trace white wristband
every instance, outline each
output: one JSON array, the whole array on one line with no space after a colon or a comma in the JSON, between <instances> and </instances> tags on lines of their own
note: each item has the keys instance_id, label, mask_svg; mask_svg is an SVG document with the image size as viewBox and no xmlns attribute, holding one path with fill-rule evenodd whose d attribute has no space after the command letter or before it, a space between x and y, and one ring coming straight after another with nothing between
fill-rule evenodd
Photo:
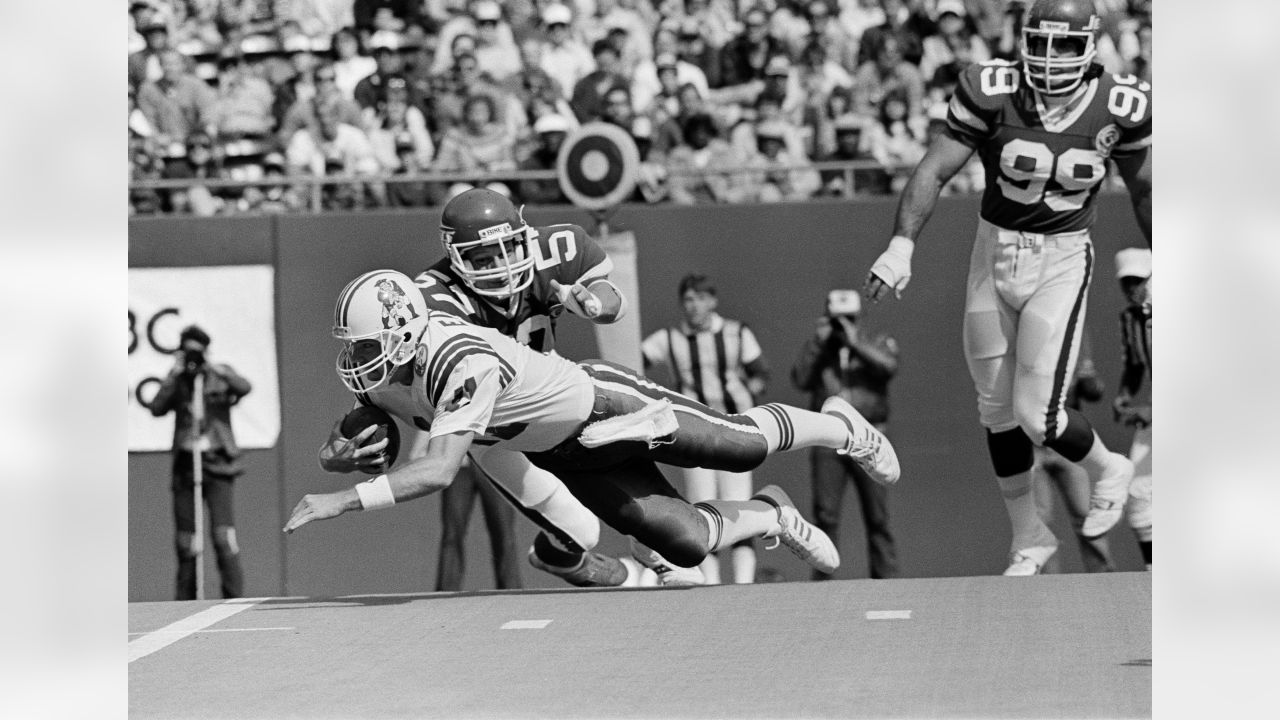
<instances>
[{"instance_id":1,"label":"white wristband","mask_svg":"<svg viewBox=\"0 0 1280 720\"><path fill-rule=\"evenodd\" d=\"M384 474L368 481L357 484L355 488L363 510L371 510L393 506L396 501L389 484L388 476Z\"/></svg>"},{"instance_id":2,"label":"white wristband","mask_svg":"<svg viewBox=\"0 0 1280 720\"><path fill-rule=\"evenodd\" d=\"M909 262L912 256L914 248L914 241L905 236L898 235L893 237L890 242L888 248L889 251L904 258Z\"/></svg>"}]
</instances>

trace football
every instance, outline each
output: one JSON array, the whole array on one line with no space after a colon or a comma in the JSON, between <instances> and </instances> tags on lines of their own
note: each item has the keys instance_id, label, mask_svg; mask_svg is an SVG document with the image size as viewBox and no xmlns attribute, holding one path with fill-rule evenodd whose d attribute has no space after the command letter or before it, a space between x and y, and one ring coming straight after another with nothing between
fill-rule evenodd
<instances>
[{"instance_id":1,"label":"football","mask_svg":"<svg viewBox=\"0 0 1280 720\"><path fill-rule=\"evenodd\" d=\"M341 422L340 429L344 437L352 438L371 425L375 425L379 427L368 440L360 446L376 443L384 438L388 438L388 444L384 451L387 461L383 470L368 470L369 474L380 474L395 463L400 445L400 436L398 428L392 417L382 409L374 406L361 406L352 410L344 416Z\"/></svg>"}]
</instances>

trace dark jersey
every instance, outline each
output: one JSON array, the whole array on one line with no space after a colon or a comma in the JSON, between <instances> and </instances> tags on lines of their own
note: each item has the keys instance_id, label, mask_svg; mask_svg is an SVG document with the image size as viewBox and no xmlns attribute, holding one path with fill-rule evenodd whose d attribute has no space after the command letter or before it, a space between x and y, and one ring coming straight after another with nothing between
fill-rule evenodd
<instances>
[{"instance_id":1,"label":"dark jersey","mask_svg":"<svg viewBox=\"0 0 1280 720\"><path fill-rule=\"evenodd\" d=\"M1028 232L1055 233L1089 229L1096 215L1093 200L1107 172L1107 158L1128 155L1151 145L1151 85L1131 75L1121 76L1103 73L1096 66L1086 77L1081 94L1058 113L1048 114L1035 93L1022 83L1020 67L1005 60L971 64L962 74L948 109L948 134L978 151L987 179L980 216L998 227Z\"/></svg>"},{"instance_id":2,"label":"dark jersey","mask_svg":"<svg viewBox=\"0 0 1280 720\"><path fill-rule=\"evenodd\" d=\"M535 259L534 276L530 285L513 300L487 298L474 292L454 271L446 257L418 275L414 280L425 297L428 309L452 314L474 324L495 329L538 351L546 352L555 348L555 324L564 307L550 284L553 279L564 285L606 277L612 270L612 262L600 246L579 226L570 223L534 228L535 235L530 242L530 250Z\"/></svg>"}]
</instances>

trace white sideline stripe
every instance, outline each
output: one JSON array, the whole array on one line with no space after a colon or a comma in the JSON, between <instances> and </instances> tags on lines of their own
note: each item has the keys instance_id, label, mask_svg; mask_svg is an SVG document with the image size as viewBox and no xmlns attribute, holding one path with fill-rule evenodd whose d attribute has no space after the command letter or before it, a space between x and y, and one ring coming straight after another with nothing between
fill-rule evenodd
<instances>
[{"instance_id":1,"label":"white sideline stripe","mask_svg":"<svg viewBox=\"0 0 1280 720\"><path fill-rule=\"evenodd\" d=\"M195 631L202 633L235 632L270 631L285 631L296 630L296 627L254 627L250 628L216 628L206 629ZM173 631L161 629L149 632L138 632L128 633L132 636L137 636L151 634L178 633L189 634L185 631Z\"/></svg>"},{"instance_id":2,"label":"white sideline stripe","mask_svg":"<svg viewBox=\"0 0 1280 720\"><path fill-rule=\"evenodd\" d=\"M255 601L243 602L230 601L209 608L157 630L146 634L129 642L129 663L153 653L181 639L252 607L258 603Z\"/></svg>"},{"instance_id":3,"label":"white sideline stripe","mask_svg":"<svg viewBox=\"0 0 1280 720\"><path fill-rule=\"evenodd\" d=\"M907 620L911 619L911 615L912 611L908 610L877 610L866 612L866 620L884 620L903 619Z\"/></svg>"},{"instance_id":4,"label":"white sideline stripe","mask_svg":"<svg viewBox=\"0 0 1280 720\"><path fill-rule=\"evenodd\" d=\"M553 621L549 619L544 620L515 620L509 621L503 624L500 629L506 630L519 629L543 629Z\"/></svg>"}]
</instances>

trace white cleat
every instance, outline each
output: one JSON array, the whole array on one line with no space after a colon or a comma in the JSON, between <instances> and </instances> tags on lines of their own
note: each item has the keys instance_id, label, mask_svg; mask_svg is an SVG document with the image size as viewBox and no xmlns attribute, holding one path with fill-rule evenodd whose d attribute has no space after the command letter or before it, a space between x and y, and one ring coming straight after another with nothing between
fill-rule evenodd
<instances>
[{"instance_id":1,"label":"white cleat","mask_svg":"<svg viewBox=\"0 0 1280 720\"><path fill-rule=\"evenodd\" d=\"M777 485L769 485L759 490L751 499L764 501L778 509L781 528L777 535L769 536L775 538L795 555L819 571L830 574L840 565L839 552L826 533L803 518L787 494ZM777 543L765 549L777 547Z\"/></svg>"},{"instance_id":2,"label":"white cleat","mask_svg":"<svg viewBox=\"0 0 1280 720\"><path fill-rule=\"evenodd\" d=\"M837 450L837 453L849 456L877 482L883 485L891 485L897 482L900 476L900 465L894 449L888 439L847 402L837 396L830 396L822 405L821 412L841 419L848 426L849 436L848 443L844 449Z\"/></svg>"},{"instance_id":3,"label":"white cleat","mask_svg":"<svg viewBox=\"0 0 1280 720\"><path fill-rule=\"evenodd\" d=\"M1135 471L1133 463L1126 456L1112 452L1112 463L1101 479L1092 486L1089 510L1081 529L1081 535L1086 538L1098 537L1109 531L1119 520L1123 512Z\"/></svg>"},{"instance_id":4,"label":"white cleat","mask_svg":"<svg viewBox=\"0 0 1280 720\"><path fill-rule=\"evenodd\" d=\"M697 586L706 584L705 577L699 568L685 568L672 564L655 551L632 538L631 543L633 558L641 565L654 573L657 578L657 584L666 587L676 587ZM642 587L648 584L641 577L637 584Z\"/></svg>"},{"instance_id":5,"label":"white cleat","mask_svg":"<svg viewBox=\"0 0 1280 720\"><path fill-rule=\"evenodd\" d=\"M1057 546L1036 546L1014 551L1010 554L1010 564L1003 573L1004 576L1031 576L1040 574L1048 559L1056 552Z\"/></svg>"}]
</instances>

